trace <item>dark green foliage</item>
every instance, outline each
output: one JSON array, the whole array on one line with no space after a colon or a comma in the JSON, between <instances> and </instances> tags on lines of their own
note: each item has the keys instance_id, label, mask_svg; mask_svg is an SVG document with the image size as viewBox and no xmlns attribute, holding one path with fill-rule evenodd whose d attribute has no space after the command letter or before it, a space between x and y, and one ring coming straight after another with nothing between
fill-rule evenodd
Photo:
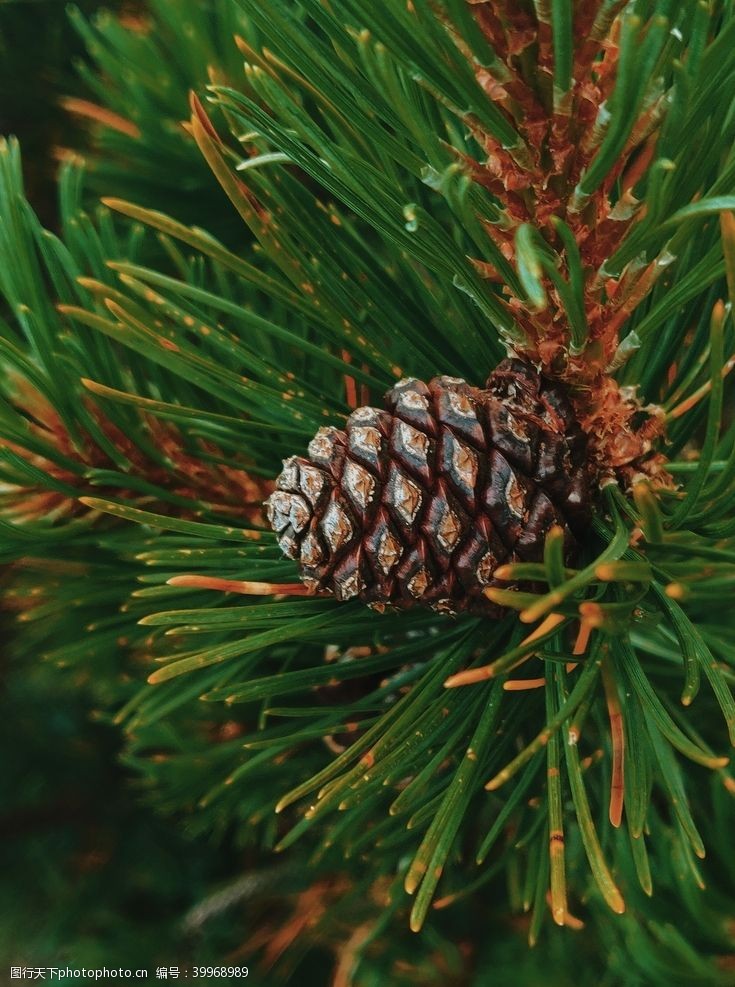
<instances>
[{"instance_id":1,"label":"dark green foliage","mask_svg":"<svg viewBox=\"0 0 735 987\"><path fill-rule=\"evenodd\" d=\"M72 67L72 60L84 51L82 40L75 34L64 3L54 0L34 0L30 3L19 0L10 0L0 5L0 134L16 134L22 140L25 152L25 168L28 191L44 222L54 224L58 199L55 188L56 155L80 141L82 134L80 126L60 111L59 102L62 96L80 97L86 89ZM79 8L87 17L100 7L100 0L80 0ZM111 0L105 5L113 10L119 5L116 0Z\"/></svg>"},{"instance_id":2,"label":"dark green foliage","mask_svg":"<svg viewBox=\"0 0 735 987\"><path fill-rule=\"evenodd\" d=\"M146 3L129 3L121 20L106 9L90 18L75 6L70 9L70 21L86 48L87 59L77 61L78 74L86 85L88 106L72 103L72 118L86 120L91 133L89 186L95 193L133 194L138 203L160 209L183 221L205 225L209 231L238 243L242 238L242 228L222 198L212 194L210 172L185 128L188 115L188 95L190 88L202 89L207 83L230 84L241 76L241 62L233 37L250 31L248 18L235 4L206 0L193 4L185 0L150 0Z\"/></svg>"}]
</instances>

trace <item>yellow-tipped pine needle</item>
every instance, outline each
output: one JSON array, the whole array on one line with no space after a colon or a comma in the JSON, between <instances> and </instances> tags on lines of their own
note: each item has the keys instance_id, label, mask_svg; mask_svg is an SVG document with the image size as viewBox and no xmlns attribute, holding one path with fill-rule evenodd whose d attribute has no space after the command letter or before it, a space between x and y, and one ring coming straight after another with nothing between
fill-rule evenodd
<instances>
[{"instance_id":1,"label":"yellow-tipped pine needle","mask_svg":"<svg viewBox=\"0 0 735 987\"><path fill-rule=\"evenodd\" d=\"M508 680L503 685L504 691L528 691L543 687L546 680L543 678L521 679Z\"/></svg>"},{"instance_id":2,"label":"yellow-tipped pine needle","mask_svg":"<svg viewBox=\"0 0 735 987\"><path fill-rule=\"evenodd\" d=\"M687 587L683 584L679 582L671 582L665 588L665 592L668 597L675 600L680 600L685 599L688 594Z\"/></svg>"},{"instance_id":3,"label":"yellow-tipped pine needle","mask_svg":"<svg viewBox=\"0 0 735 987\"><path fill-rule=\"evenodd\" d=\"M173 576L167 580L167 584L172 586L192 588L259 596L274 595L306 596L312 595L310 590L301 583L278 584L265 582L232 580L214 577L209 577L193 574Z\"/></svg>"},{"instance_id":4,"label":"yellow-tipped pine needle","mask_svg":"<svg viewBox=\"0 0 735 987\"><path fill-rule=\"evenodd\" d=\"M601 667L601 673L610 723L612 754L611 785L609 807L609 818L612 825L617 828L621 825L624 801L624 770L625 742L623 724L623 715L615 681L607 658L604 658Z\"/></svg>"},{"instance_id":5,"label":"yellow-tipped pine needle","mask_svg":"<svg viewBox=\"0 0 735 987\"><path fill-rule=\"evenodd\" d=\"M132 121L112 111L108 108L94 103L90 101L74 97L63 97L60 104L69 112L87 119L134 139L140 138L141 134L140 128Z\"/></svg>"},{"instance_id":6,"label":"yellow-tipped pine needle","mask_svg":"<svg viewBox=\"0 0 735 987\"><path fill-rule=\"evenodd\" d=\"M597 579L606 582L628 581L633 582L648 582L651 577L651 569L647 562L632 562L618 561L616 562L602 563L595 568L595 575Z\"/></svg>"},{"instance_id":7,"label":"yellow-tipped pine needle","mask_svg":"<svg viewBox=\"0 0 735 987\"><path fill-rule=\"evenodd\" d=\"M487 665L472 669L466 669L449 677L444 683L445 688L454 688L488 680L497 674L497 661ZM549 633L566 619L562 614L550 614L531 634L522 641L520 647L530 644ZM533 651L524 656L518 662L525 661L533 656Z\"/></svg>"}]
</instances>

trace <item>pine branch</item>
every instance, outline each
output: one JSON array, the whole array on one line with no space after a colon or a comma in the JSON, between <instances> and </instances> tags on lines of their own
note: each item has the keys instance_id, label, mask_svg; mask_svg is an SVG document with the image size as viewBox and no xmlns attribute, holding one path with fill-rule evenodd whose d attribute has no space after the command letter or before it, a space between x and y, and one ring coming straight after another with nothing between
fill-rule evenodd
<instances>
[{"instance_id":1,"label":"pine branch","mask_svg":"<svg viewBox=\"0 0 735 987\"><path fill-rule=\"evenodd\" d=\"M150 679L108 703L129 736L125 757L159 807L220 835L231 825L290 854L303 853L333 873L355 861L392 897L371 929L397 914L414 929L470 914L479 888L497 888L514 911L528 913L528 940L548 936L548 916L574 929L581 908L611 949L634 942L642 978L711 978L712 968L690 943L705 942L708 953L732 949L732 937L696 899L704 882L704 847L724 862L734 783L728 755L735 738L730 599L735 574L734 431L723 419L733 362L732 112L716 92L735 92L731 7L663 3L512 5L314 3L242 3L227 8L246 17L239 47L246 79L210 85L205 102L193 97L190 134L248 230L235 253L197 226L115 197L92 220L82 211L78 169L68 167L62 182L63 240L44 232L22 199L16 151L3 149L3 360L14 370L0 420L12 490L3 504L8 556L56 560L71 547L81 568L22 611L24 625L66 628L56 659L66 661L78 645L65 613L77 597L106 616L85 638L86 661L109 660L114 633L129 628L134 662ZM375 614L360 604L293 592L299 573L251 516L229 513L248 476L268 477L321 426L341 427L357 403L373 403L399 377L446 373L480 385L509 345L569 387L580 423L591 433L604 488L577 559L566 559L558 530L550 528L538 560L509 560L486 595L505 609L502 619L446 618L429 610ZM698 915L690 942L646 899L657 888ZM98 550L116 579L96 596L80 587ZM190 487L170 471L165 442L202 465ZM303 892L311 908L338 911L333 885L318 882ZM378 939L363 922L365 950L351 941L344 963L366 964ZM732 901L732 867L707 873ZM156 231L166 251L163 260L144 229ZM90 438L103 458L83 455ZM292 916L278 942L296 933Z\"/></svg>"}]
</instances>

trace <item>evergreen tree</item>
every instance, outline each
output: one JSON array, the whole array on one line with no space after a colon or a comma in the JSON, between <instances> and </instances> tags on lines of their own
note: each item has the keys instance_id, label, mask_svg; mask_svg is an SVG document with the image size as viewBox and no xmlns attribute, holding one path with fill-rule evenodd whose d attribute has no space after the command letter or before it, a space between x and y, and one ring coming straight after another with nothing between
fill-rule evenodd
<instances>
[{"instance_id":1,"label":"evergreen tree","mask_svg":"<svg viewBox=\"0 0 735 987\"><path fill-rule=\"evenodd\" d=\"M5 742L22 753L9 829L20 830L32 804L63 820L62 837L30 831L12 871L54 872L43 926L25 920L39 904L23 894L18 911L29 964L125 949L143 961L246 963L264 983L732 984L735 950L733 643L735 423L729 410L735 354L735 11L729 0L679 4L667 0L483 1L154 0L90 22L72 14L87 46L86 93L66 106L91 124L89 146L67 154L59 178L59 229L45 229L24 196L19 145L10 138L0 146L0 541L8 635ZM79 821L93 811L81 775L99 779L98 830L137 867L112 870L94 837L80 866ZM49 757L75 799L30 769ZM103 884L107 920L89 924L90 900ZM129 906L141 894L156 918ZM65 902L74 885L77 929Z\"/></svg>"}]
</instances>

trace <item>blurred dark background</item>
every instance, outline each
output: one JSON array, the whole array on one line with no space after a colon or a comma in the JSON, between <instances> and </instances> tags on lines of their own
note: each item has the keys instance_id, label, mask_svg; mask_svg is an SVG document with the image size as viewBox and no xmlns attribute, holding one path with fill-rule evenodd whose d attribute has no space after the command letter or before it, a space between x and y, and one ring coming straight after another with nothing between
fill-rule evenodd
<instances>
[{"instance_id":1,"label":"blurred dark background","mask_svg":"<svg viewBox=\"0 0 735 987\"><path fill-rule=\"evenodd\" d=\"M78 146L79 124L59 108L59 99L66 95L82 95L83 89L73 64L84 52L81 40L69 21L67 0L0 0L0 135L16 135L21 141L28 196L45 224L53 227L56 210L56 194L54 183L59 148ZM76 6L87 15L102 7L117 11L134 9L130 0L77 0Z\"/></svg>"}]
</instances>

